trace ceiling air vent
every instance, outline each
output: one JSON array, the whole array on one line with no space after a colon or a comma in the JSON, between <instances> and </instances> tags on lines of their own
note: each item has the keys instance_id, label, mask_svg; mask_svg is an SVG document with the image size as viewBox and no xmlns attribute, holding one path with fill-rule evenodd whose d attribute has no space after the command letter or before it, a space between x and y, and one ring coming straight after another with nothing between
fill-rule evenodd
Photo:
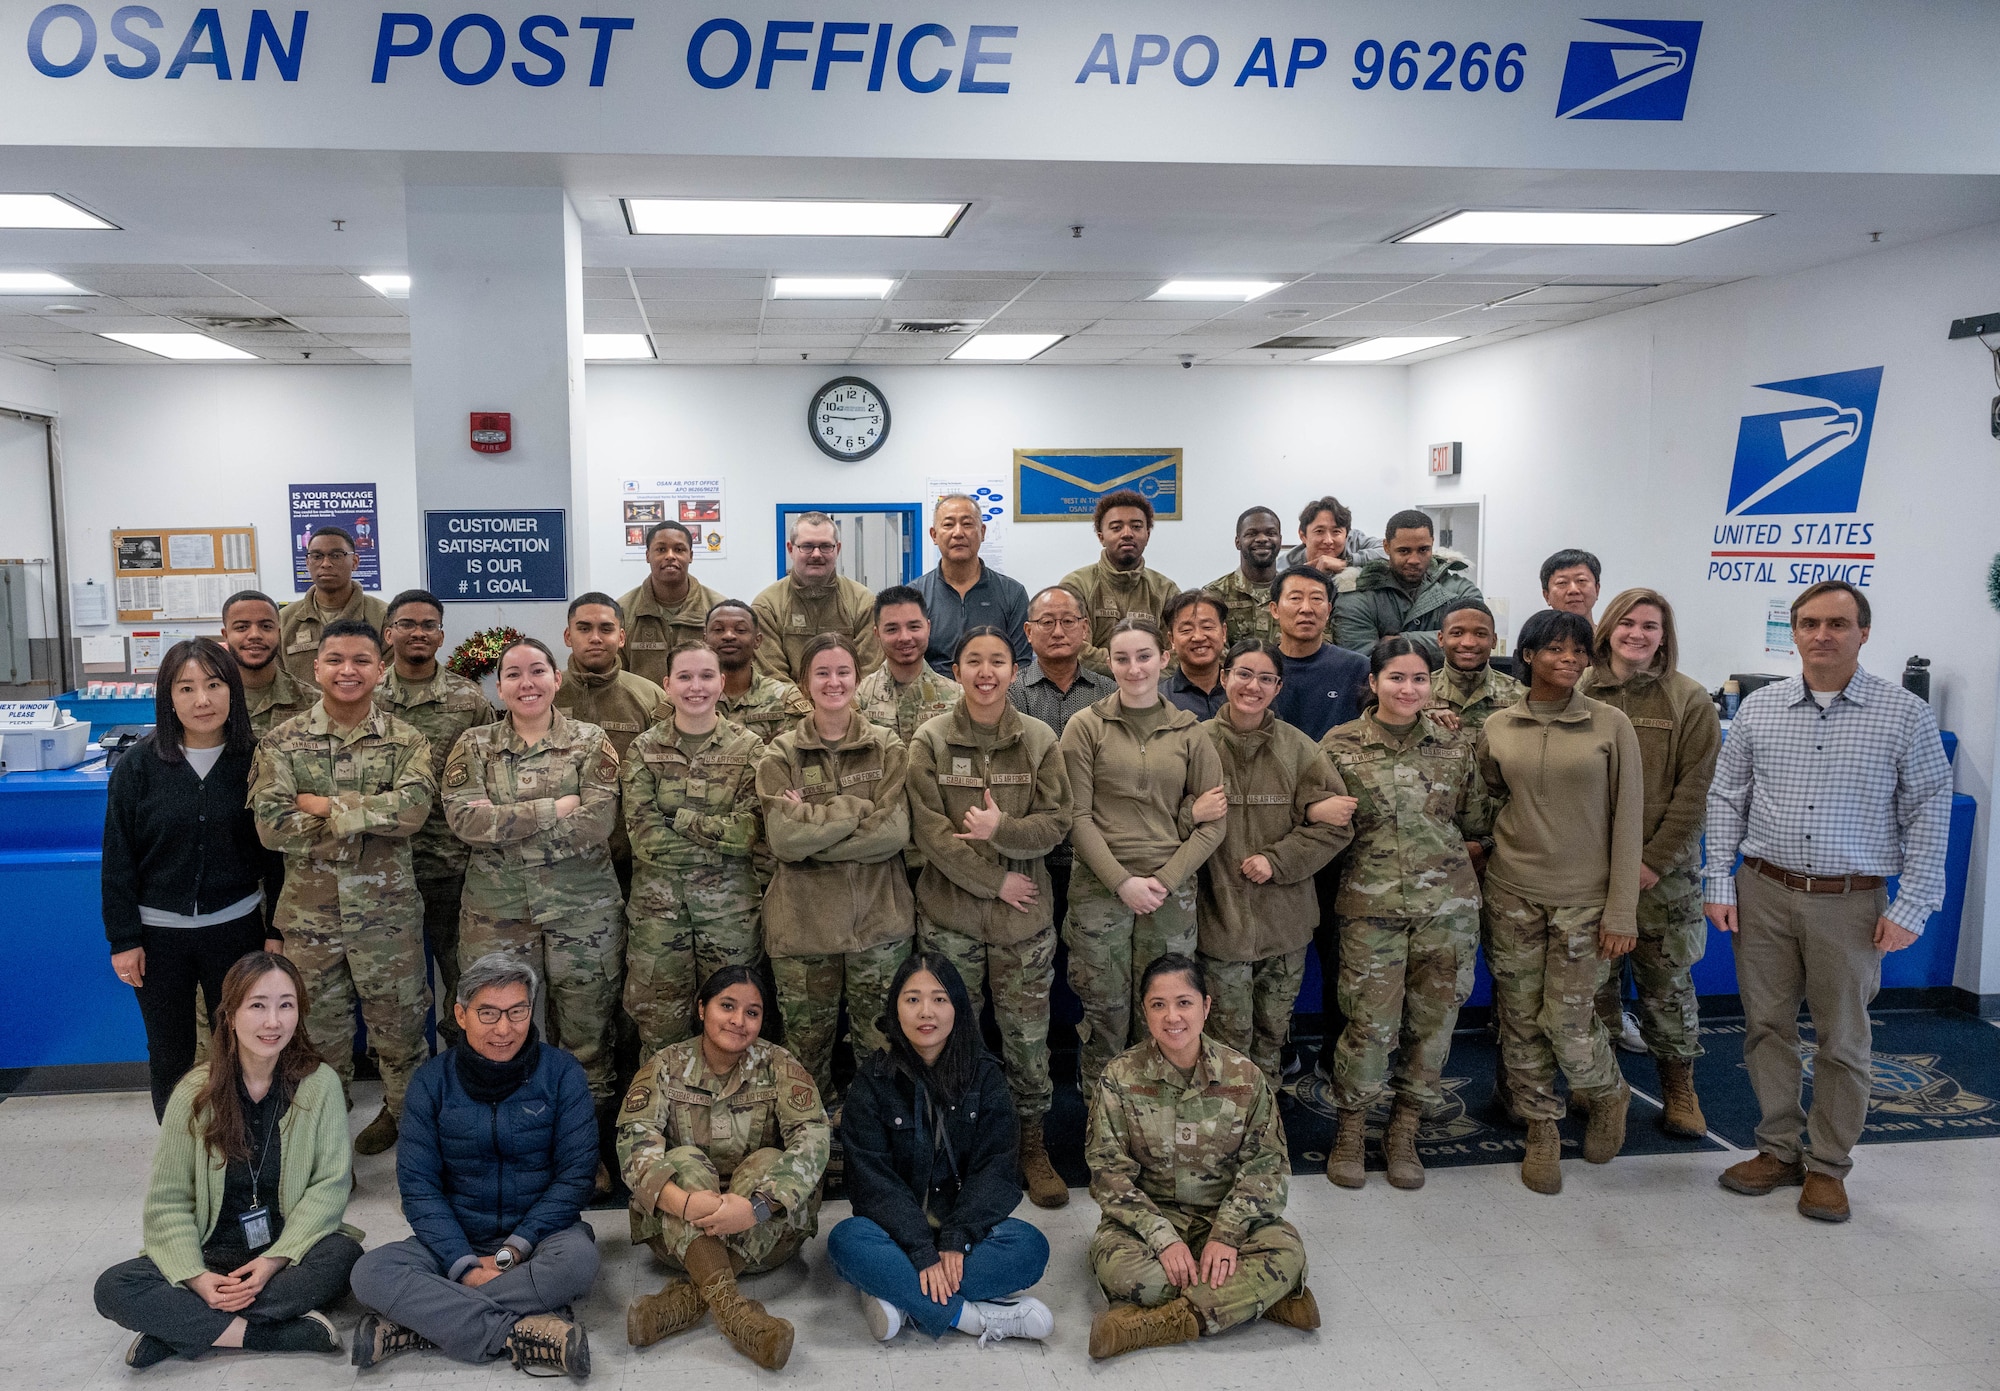
<instances>
[{"instance_id":1,"label":"ceiling air vent","mask_svg":"<svg viewBox=\"0 0 2000 1391\"><path fill-rule=\"evenodd\" d=\"M941 335L971 332L981 327L985 321L969 321L945 319L932 320L926 319L894 321L894 330L899 333L918 335Z\"/></svg>"},{"instance_id":2,"label":"ceiling air vent","mask_svg":"<svg viewBox=\"0 0 2000 1391\"><path fill-rule=\"evenodd\" d=\"M196 318L192 322L210 331L237 332L279 331L290 332L303 331L287 319L280 316L216 316Z\"/></svg>"},{"instance_id":3,"label":"ceiling air vent","mask_svg":"<svg viewBox=\"0 0 2000 1391\"><path fill-rule=\"evenodd\" d=\"M1256 349L1271 350L1313 350L1326 351L1336 349L1362 340L1358 337L1331 337L1296 335L1283 335L1256 345Z\"/></svg>"}]
</instances>

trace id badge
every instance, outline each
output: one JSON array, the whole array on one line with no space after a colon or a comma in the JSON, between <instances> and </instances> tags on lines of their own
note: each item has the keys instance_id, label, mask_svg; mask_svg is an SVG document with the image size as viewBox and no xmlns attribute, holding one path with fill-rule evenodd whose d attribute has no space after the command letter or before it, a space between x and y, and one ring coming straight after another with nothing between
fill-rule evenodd
<instances>
[{"instance_id":1,"label":"id badge","mask_svg":"<svg viewBox=\"0 0 2000 1391\"><path fill-rule=\"evenodd\" d=\"M269 1208L261 1205L244 1210L239 1217L246 1249L254 1251L271 1244L272 1240Z\"/></svg>"}]
</instances>

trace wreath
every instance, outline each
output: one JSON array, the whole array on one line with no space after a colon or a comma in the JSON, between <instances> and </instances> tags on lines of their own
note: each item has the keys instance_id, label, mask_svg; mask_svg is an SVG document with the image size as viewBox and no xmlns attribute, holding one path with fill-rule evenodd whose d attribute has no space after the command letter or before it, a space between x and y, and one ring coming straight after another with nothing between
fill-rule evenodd
<instances>
[{"instance_id":1,"label":"wreath","mask_svg":"<svg viewBox=\"0 0 2000 1391\"><path fill-rule=\"evenodd\" d=\"M512 626L498 626L473 633L457 646L444 665L448 670L469 680L479 681L495 669L503 652L511 645L523 639L524 635Z\"/></svg>"}]
</instances>

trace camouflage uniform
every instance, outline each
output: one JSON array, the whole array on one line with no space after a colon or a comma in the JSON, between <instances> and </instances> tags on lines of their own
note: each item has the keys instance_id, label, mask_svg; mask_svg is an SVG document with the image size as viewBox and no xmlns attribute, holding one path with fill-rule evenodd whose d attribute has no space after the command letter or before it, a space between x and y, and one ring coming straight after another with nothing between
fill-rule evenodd
<instances>
[{"instance_id":1,"label":"camouflage uniform","mask_svg":"<svg viewBox=\"0 0 2000 1391\"><path fill-rule=\"evenodd\" d=\"M762 637L755 656L756 669L763 674L803 685L804 673L798 665L805 646L816 635L828 632L843 634L853 642L859 657L859 676L871 673L884 661L874 627L874 593L847 576L835 575L829 584L808 587L789 575L759 593L751 605Z\"/></svg>"},{"instance_id":2,"label":"camouflage uniform","mask_svg":"<svg viewBox=\"0 0 2000 1391\"><path fill-rule=\"evenodd\" d=\"M386 625L387 605L382 599L367 594L354 582L348 601L337 611L329 613L322 609L316 587L286 605L279 612L279 648L283 665L297 679L312 685L320 637L324 627L336 621L352 619L366 622L380 634Z\"/></svg>"},{"instance_id":3,"label":"camouflage uniform","mask_svg":"<svg viewBox=\"0 0 2000 1391\"><path fill-rule=\"evenodd\" d=\"M853 705L873 722L892 730L907 747L916 731L929 720L957 709L962 693L959 683L933 672L927 665L921 668L918 676L906 686L898 686L885 664L861 680L854 695ZM904 851L906 868L914 876L922 870L925 859L914 843Z\"/></svg>"},{"instance_id":4,"label":"camouflage uniform","mask_svg":"<svg viewBox=\"0 0 2000 1391\"><path fill-rule=\"evenodd\" d=\"M506 951L536 968L545 982L549 1031L583 1066L594 1097L601 1102L614 1096L612 1036L624 950L624 914L606 848L618 801L619 762L610 740L601 730L556 712L547 735L530 750L507 719L469 729L452 749L444 780L446 811L452 831L472 847L464 887L459 949L461 968L490 951ZM580 797L580 809L559 819L555 803L568 794Z\"/></svg>"},{"instance_id":5,"label":"camouflage uniform","mask_svg":"<svg viewBox=\"0 0 2000 1391\"><path fill-rule=\"evenodd\" d=\"M1561 1119L1566 1109L1555 1089L1555 1070L1559 1067L1569 1081L1571 1093L1596 1094L1618 1086L1622 1078L1604 1026L1595 1013L1595 994L1616 963L1599 958L1599 934L1604 905L1555 907L1532 902L1488 880L1483 908L1487 952L1496 1001L1500 1002L1501 1049L1515 1110L1526 1120Z\"/></svg>"},{"instance_id":6,"label":"camouflage uniform","mask_svg":"<svg viewBox=\"0 0 2000 1391\"><path fill-rule=\"evenodd\" d=\"M1429 709L1454 711L1460 719L1463 732L1469 737L1475 737L1490 715L1517 702L1526 695L1526 686L1488 664L1475 673L1471 685L1463 684L1465 675L1448 666L1437 674L1432 683L1433 696Z\"/></svg>"},{"instance_id":7,"label":"camouflage uniform","mask_svg":"<svg viewBox=\"0 0 2000 1391\"><path fill-rule=\"evenodd\" d=\"M659 1196L669 1180L684 1190L764 1195L775 1210L772 1219L721 1239L739 1273L765 1272L787 1262L817 1230L820 1182L829 1161L830 1131L820 1097L807 1071L783 1048L758 1039L726 1077L717 1077L706 1064L698 1037L661 1050L640 1068L617 1116L617 1154L623 1178L631 1190L629 1214L632 1242L644 1242L668 1266L679 1269L700 1229L658 1209Z\"/></svg>"},{"instance_id":8,"label":"camouflage uniform","mask_svg":"<svg viewBox=\"0 0 2000 1391\"><path fill-rule=\"evenodd\" d=\"M1338 775L1310 737L1266 711L1259 729L1239 731L1224 714L1201 725L1219 754L1229 806L1223 840L1200 871L1198 894L1199 952L1208 971L1213 1004L1206 1031L1230 1047L1252 1056L1273 1087L1279 1086L1281 1057L1303 978L1305 955L1320 917L1314 877L1353 838L1349 828L1307 820L1311 805L1346 792ZM1267 857L1273 877L1261 885L1243 877L1239 867L1253 854Z\"/></svg>"},{"instance_id":9,"label":"camouflage uniform","mask_svg":"<svg viewBox=\"0 0 2000 1391\"><path fill-rule=\"evenodd\" d=\"M632 837L635 871L629 906L624 1007L636 1024L647 1055L695 1034L695 997L702 982L726 964L756 965L762 958L757 914L762 890L751 859L761 835L761 814L755 786L755 767L763 748L756 735L723 719L706 735L683 734L668 720L635 739L624 759L620 779L624 814Z\"/></svg>"},{"instance_id":10,"label":"camouflage uniform","mask_svg":"<svg viewBox=\"0 0 2000 1391\"><path fill-rule=\"evenodd\" d=\"M1045 858L1071 827L1072 803L1065 761L1052 729L1008 706L993 729L976 726L963 705L926 723L910 742L908 786L914 836L929 856L916 888L919 942L951 959L965 981L975 1019L982 1013L989 975L1006 1074L1019 1117L1032 1121L1047 1114L1052 1096L1047 1040L1056 938L1054 894ZM984 806L989 792L1003 818L992 839L958 840L967 809ZM1020 912L997 897L1008 872L1029 876L1038 890L1030 912Z\"/></svg>"},{"instance_id":11,"label":"camouflage uniform","mask_svg":"<svg viewBox=\"0 0 2000 1391\"><path fill-rule=\"evenodd\" d=\"M1255 1062L1204 1035L1194 1075L1186 1080L1150 1039L1115 1058L1102 1073L1090 1108L1086 1157L1091 1173L1090 1193L1103 1214L1088 1251L1093 1273L1108 1299L1153 1307L1183 1295L1196 1310L1206 1336L1255 1319L1305 1283L1306 1256L1300 1234L1283 1218L1290 1161L1275 1094ZM1218 1287L1170 1285L1158 1255L1179 1240L1197 1256L1211 1239L1239 1251L1237 1272Z\"/></svg>"},{"instance_id":12,"label":"camouflage uniform","mask_svg":"<svg viewBox=\"0 0 2000 1391\"><path fill-rule=\"evenodd\" d=\"M437 1028L445 1045L456 1044L461 1036L451 1009L458 977L457 943L463 881L470 848L451 833L440 797L422 828L410 839L416 885L423 900L423 933L436 974ZM375 704L417 729L428 741L433 775L441 782L450 752L465 729L492 722L494 713L480 686L439 665L430 679L419 683L402 677L392 665L375 695Z\"/></svg>"},{"instance_id":13,"label":"camouflage uniform","mask_svg":"<svg viewBox=\"0 0 2000 1391\"><path fill-rule=\"evenodd\" d=\"M662 688L650 679L618 668L603 674L587 673L570 661L554 701L555 708L573 720L598 727L608 736L621 762L634 740L643 732L671 715L674 707ZM615 816L608 847L622 895L629 892L632 873L632 853L621 807Z\"/></svg>"},{"instance_id":14,"label":"camouflage uniform","mask_svg":"<svg viewBox=\"0 0 2000 1391\"><path fill-rule=\"evenodd\" d=\"M1229 573L1207 583L1202 589L1222 600L1227 610L1226 630L1228 646L1247 640L1276 644L1279 632L1276 620L1270 615L1271 584L1252 586L1244 578L1240 569L1232 569Z\"/></svg>"},{"instance_id":15,"label":"camouflage uniform","mask_svg":"<svg viewBox=\"0 0 2000 1391\"><path fill-rule=\"evenodd\" d=\"M900 852L909 841L905 749L891 732L855 714L843 739L829 745L809 717L769 745L756 768L756 784L778 869L764 897L765 949L770 956L788 1043L824 1095L831 1093L831 1066L842 999L846 1000L856 1055L865 1056L885 1045L878 1020L889 1002L889 986L913 936L913 903ZM783 794L795 788L803 799L795 804Z\"/></svg>"},{"instance_id":16,"label":"camouflage uniform","mask_svg":"<svg viewBox=\"0 0 2000 1391\"><path fill-rule=\"evenodd\" d=\"M295 677L281 661L276 663L273 682L263 687L244 686L246 705L255 737L260 741L278 725L313 708L320 698L319 690L309 677Z\"/></svg>"},{"instance_id":17,"label":"camouflage uniform","mask_svg":"<svg viewBox=\"0 0 2000 1391\"><path fill-rule=\"evenodd\" d=\"M1423 717L1403 734L1386 728L1371 713L1328 732L1321 742L1357 804L1354 833L1335 907L1342 939L1338 1002L1348 1021L1337 1043L1332 1071L1336 1106L1344 1110L1366 1110L1388 1087L1426 1113L1444 1100L1438 1084L1460 1007L1471 991L1479 929L1480 891L1464 843L1487 833L1493 813L1468 735L1446 731Z\"/></svg>"},{"instance_id":18,"label":"camouflage uniform","mask_svg":"<svg viewBox=\"0 0 2000 1391\"><path fill-rule=\"evenodd\" d=\"M356 999L382 1070L385 1108L399 1116L409 1079L428 1053L423 1023L430 1004L423 959L422 904L414 883L409 840L428 818L436 788L426 741L416 729L379 709L351 731L335 730L321 702L279 726L258 746L248 801L264 846L286 853L286 875L275 918L287 955L299 969L308 993L307 1036L348 1088L352 1085ZM329 797L333 813L325 818L306 815L295 807L301 793Z\"/></svg>"},{"instance_id":19,"label":"camouflage uniform","mask_svg":"<svg viewBox=\"0 0 2000 1391\"><path fill-rule=\"evenodd\" d=\"M740 696L721 695L716 706L717 714L755 734L766 745L796 724L800 718L811 713L810 703L798 687L790 682L753 671L750 687Z\"/></svg>"},{"instance_id":20,"label":"camouflage uniform","mask_svg":"<svg viewBox=\"0 0 2000 1391\"><path fill-rule=\"evenodd\" d=\"M680 604L669 610L654 597L650 577L618 600L627 636L620 660L625 669L663 687L668 674L669 658L673 648L687 642L702 642L708 611L725 597L688 575L686 594Z\"/></svg>"}]
</instances>

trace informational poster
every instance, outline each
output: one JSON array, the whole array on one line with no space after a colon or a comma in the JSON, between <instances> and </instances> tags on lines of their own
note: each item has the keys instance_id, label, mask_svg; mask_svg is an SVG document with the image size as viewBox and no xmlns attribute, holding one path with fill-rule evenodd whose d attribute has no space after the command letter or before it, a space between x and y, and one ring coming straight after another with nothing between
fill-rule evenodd
<instances>
[{"instance_id":1,"label":"informational poster","mask_svg":"<svg viewBox=\"0 0 2000 1391\"><path fill-rule=\"evenodd\" d=\"M644 560L646 532L658 522L674 521L686 526L694 538L695 558L727 559L726 540L728 528L724 480L719 477L655 477L651 478L627 478L621 481L619 521L625 557L632 560Z\"/></svg>"},{"instance_id":2,"label":"informational poster","mask_svg":"<svg viewBox=\"0 0 2000 1391\"><path fill-rule=\"evenodd\" d=\"M255 533L253 527L121 528L112 533L114 569L113 601L118 622L147 623L163 620L220 618L223 601L236 590L258 587ZM77 623L108 622L110 616L96 617L97 608L79 605Z\"/></svg>"},{"instance_id":3,"label":"informational poster","mask_svg":"<svg viewBox=\"0 0 2000 1391\"><path fill-rule=\"evenodd\" d=\"M1092 521L1098 498L1115 491L1132 490L1149 499L1157 521L1181 520L1181 484L1183 457L1181 449L1018 449L1014 451L1015 475L1014 519L1027 522Z\"/></svg>"},{"instance_id":4,"label":"informational poster","mask_svg":"<svg viewBox=\"0 0 2000 1391\"><path fill-rule=\"evenodd\" d=\"M980 552L981 560L992 569L1005 572L1004 558L1012 524L1011 491L1003 479L966 476L937 476L926 479L923 550L925 571L936 567L941 559L927 531L939 500L948 495L961 494L973 499L978 504L987 531Z\"/></svg>"},{"instance_id":5,"label":"informational poster","mask_svg":"<svg viewBox=\"0 0 2000 1391\"><path fill-rule=\"evenodd\" d=\"M354 581L365 591L381 590L380 537L377 488L375 483L290 484L290 530L295 592L302 595L313 586L305 555L312 532L321 526L339 526L354 538L357 560Z\"/></svg>"},{"instance_id":6,"label":"informational poster","mask_svg":"<svg viewBox=\"0 0 2000 1391\"><path fill-rule=\"evenodd\" d=\"M445 602L567 601L566 514L562 509L527 510L427 511L425 515L428 588Z\"/></svg>"},{"instance_id":7,"label":"informational poster","mask_svg":"<svg viewBox=\"0 0 2000 1391\"><path fill-rule=\"evenodd\" d=\"M1786 599L1770 599L1767 604L1764 629L1764 650L1767 655L1791 657L1797 654L1791 625L1790 601Z\"/></svg>"}]
</instances>

